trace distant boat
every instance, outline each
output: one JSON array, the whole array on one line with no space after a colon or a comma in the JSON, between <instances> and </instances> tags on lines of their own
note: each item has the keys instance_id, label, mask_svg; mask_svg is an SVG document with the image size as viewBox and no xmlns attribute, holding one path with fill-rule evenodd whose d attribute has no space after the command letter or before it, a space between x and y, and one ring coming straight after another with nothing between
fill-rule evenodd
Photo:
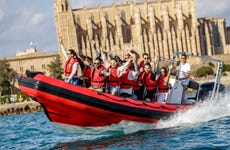
<instances>
[{"instance_id":1,"label":"distant boat","mask_svg":"<svg viewBox=\"0 0 230 150\"><path fill-rule=\"evenodd\" d=\"M51 122L63 125L82 127L99 127L108 126L114 124L118 124L122 121L131 121L145 123L156 123L161 119L166 119L179 111L189 109L196 106L197 101L203 99L207 96L212 99L215 99L218 92L220 91L224 91L224 85L220 84L220 79L222 68L222 61L211 59L218 64L217 72L215 82L200 84L194 82L193 88L196 90L195 96L189 98L185 96L183 88L180 83L176 79L175 83L171 89L167 101L164 103L154 102L149 102L116 96L106 93L100 93L87 88L70 84L63 81L46 76L39 72L32 72L28 71L18 79L19 83L19 87L22 92L32 97L36 101L40 103L44 108L45 113ZM182 54L178 52L175 54Z\"/></svg>"}]
</instances>

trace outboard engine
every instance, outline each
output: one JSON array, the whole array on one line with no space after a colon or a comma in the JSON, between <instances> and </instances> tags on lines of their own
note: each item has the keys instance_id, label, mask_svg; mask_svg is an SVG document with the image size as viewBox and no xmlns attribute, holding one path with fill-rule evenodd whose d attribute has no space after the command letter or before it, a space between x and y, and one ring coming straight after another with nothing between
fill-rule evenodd
<instances>
[{"instance_id":1,"label":"outboard engine","mask_svg":"<svg viewBox=\"0 0 230 150\"><path fill-rule=\"evenodd\" d=\"M200 85L199 93L198 98L198 100L203 100L211 97L211 96L214 86L215 83L213 82L206 82L208 83L204 83ZM222 84L220 84L219 91L219 93L224 93L225 91L225 86Z\"/></svg>"}]
</instances>

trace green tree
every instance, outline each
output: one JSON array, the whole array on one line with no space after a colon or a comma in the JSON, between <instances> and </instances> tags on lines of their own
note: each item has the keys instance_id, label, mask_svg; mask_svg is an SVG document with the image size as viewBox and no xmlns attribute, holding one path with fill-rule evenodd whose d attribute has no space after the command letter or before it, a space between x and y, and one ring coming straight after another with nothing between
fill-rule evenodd
<instances>
[{"instance_id":1,"label":"green tree","mask_svg":"<svg viewBox=\"0 0 230 150\"><path fill-rule=\"evenodd\" d=\"M203 66L199 68L194 72L193 76L194 75L196 77L205 77L209 75L213 75L214 73L214 71L212 67L208 66Z\"/></svg>"},{"instance_id":2,"label":"green tree","mask_svg":"<svg viewBox=\"0 0 230 150\"><path fill-rule=\"evenodd\" d=\"M14 86L16 73L10 66L10 65L7 60L0 60L0 88L1 96L6 95L14 94Z\"/></svg>"},{"instance_id":3,"label":"green tree","mask_svg":"<svg viewBox=\"0 0 230 150\"><path fill-rule=\"evenodd\" d=\"M58 79L62 79L62 75L64 72L64 68L63 70L61 59L59 55L57 55L54 60L55 61L51 61L50 64L47 65L48 69L51 74L50 76Z\"/></svg>"}]
</instances>

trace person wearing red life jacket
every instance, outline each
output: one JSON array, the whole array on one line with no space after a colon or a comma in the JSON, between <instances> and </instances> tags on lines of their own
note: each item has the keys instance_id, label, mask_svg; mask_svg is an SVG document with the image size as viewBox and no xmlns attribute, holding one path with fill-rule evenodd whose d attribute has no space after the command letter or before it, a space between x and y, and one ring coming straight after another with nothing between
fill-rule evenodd
<instances>
[{"instance_id":1,"label":"person wearing red life jacket","mask_svg":"<svg viewBox=\"0 0 230 150\"><path fill-rule=\"evenodd\" d=\"M137 78L135 80L134 78L133 85L133 95L132 99L141 100L142 98L143 92L143 88L142 88L140 80L142 72L141 74L139 71L139 74Z\"/></svg>"},{"instance_id":2,"label":"person wearing red life jacket","mask_svg":"<svg viewBox=\"0 0 230 150\"><path fill-rule=\"evenodd\" d=\"M172 65L169 66L169 70L167 73L167 69L164 67L163 66L160 70L160 75L157 79L158 92L157 102L164 102L166 101L167 93L168 95L169 84L169 80L172 67Z\"/></svg>"},{"instance_id":3,"label":"person wearing red life jacket","mask_svg":"<svg viewBox=\"0 0 230 150\"><path fill-rule=\"evenodd\" d=\"M139 66L139 71L142 72L144 71L144 67L146 63L150 63L150 58L148 53L144 53L142 54L142 58L143 60L139 63L138 68Z\"/></svg>"},{"instance_id":4,"label":"person wearing red life jacket","mask_svg":"<svg viewBox=\"0 0 230 150\"><path fill-rule=\"evenodd\" d=\"M96 58L94 62L94 66L91 67L90 77L91 81L91 86L88 88L95 90L99 92L103 92L105 87L105 75L106 71L103 65L102 64L102 60L100 58Z\"/></svg>"},{"instance_id":5,"label":"person wearing red life jacket","mask_svg":"<svg viewBox=\"0 0 230 150\"><path fill-rule=\"evenodd\" d=\"M65 81L72 84L77 85L79 84L79 80L78 71L80 68L77 57L76 58L76 53L73 49L69 49L67 52L68 59L67 60L65 63L64 69L65 75Z\"/></svg>"},{"instance_id":6,"label":"person wearing red life jacket","mask_svg":"<svg viewBox=\"0 0 230 150\"><path fill-rule=\"evenodd\" d=\"M146 101L150 101L148 102L154 101L151 99L155 98L155 95L157 91L156 79L156 75L150 70L152 69L150 63L146 63L144 67L144 71L141 76L141 82L145 87L145 91L143 97L143 99Z\"/></svg>"},{"instance_id":7,"label":"person wearing red life jacket","mask_svg":"<svg viewBox=\"0 0 230 150\"><path fill-rule=\"evenodd\" d=\"M123 97L127 97L132 98L133 94L133 87L134 83L133 81L138 78L139 72L137 66L134 60L136 60L135 55L136 54L132 54L132 55L127 62L125 62L120 68L119 66L118 73L118 77L121 77L120 94Z\"/></svg>"},{"instance_id":8,"label":"person wearing red life jacket","mask_svg":"<svg viewBox=\"0 0 230 150\"><path fill-rule=\"evenodd\" d=\"M64 73L65 77L64 81L72 84L77 85L79 84L79 77L78 73L82 73L82 71L79 63L79 59L75 51L76 50L71 49L65 50L62 40L61 41L61 49L64 56L66 60L64 67Z\"/></svg>"},{"instance_id":9,"label":"person wearing red life jacket","mask_svg":"<svg viewBox=\"0 0 230 150\"><path fill-rule=\"evenodd\" d=\"M117 75L117 71L119 67L118 64L117 60L114 58L112 58L111 61L110 67L107 69L106 74L107 78L108 92L112 94L113 95L119 95L120 89L121 80L120 79Z\"/></svg>"},{"instance_id":10,"label":"person wearing red life jacket","mask_svg":"<svg viewBox=\"0 0 230 150\"><path fill-rule=\"evenodd\" d=\"M83 72L83 78L84 84L83 85L88 88L89 87L91 86L90 76L92 64L92 59L90 57L86 56L84 60L84 64L85 64Z\"/></svg>"}]
</instances>

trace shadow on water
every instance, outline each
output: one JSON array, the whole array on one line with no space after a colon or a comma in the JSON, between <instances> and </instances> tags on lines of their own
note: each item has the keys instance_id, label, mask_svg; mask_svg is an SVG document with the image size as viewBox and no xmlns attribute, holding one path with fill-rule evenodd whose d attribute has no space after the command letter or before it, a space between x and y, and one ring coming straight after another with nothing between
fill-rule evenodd
<instances>
[{"instance_id":1,"label":"shadow on water","mask_svg":"<svg viewBox=\"0 0 230 150\"><path fill-rule=\"evenodd\" d=\"M51 150L62 149L62 150L81 149L117 149L121 148L130 149L153 148L164 147L164 143L162 146L161 142L162 140L166 141L172 138L176 138L174 136L182 129L178 128L174 128L172 129L159 129L140 131L135 133L106 137L93 140L80 140L71 142L63 143L59 143L54 146Z\"/></svg>"}]
</instances>

